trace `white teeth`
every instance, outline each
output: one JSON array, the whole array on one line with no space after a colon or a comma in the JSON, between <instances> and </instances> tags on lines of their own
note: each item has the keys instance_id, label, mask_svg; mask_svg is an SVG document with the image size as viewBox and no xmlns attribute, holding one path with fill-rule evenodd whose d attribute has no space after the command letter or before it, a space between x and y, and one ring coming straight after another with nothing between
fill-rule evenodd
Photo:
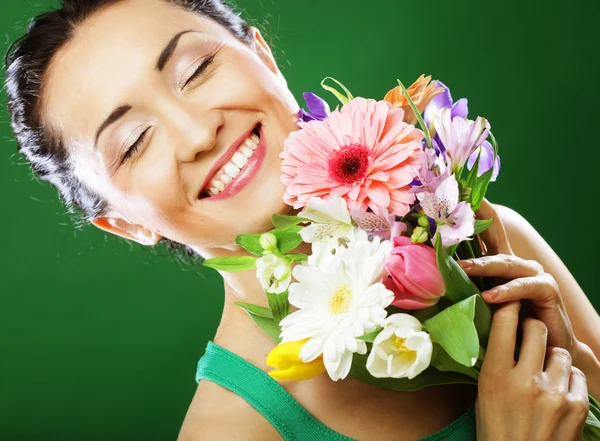
<instances>
[{"instance_id":1,"label":"white teeth","mask_svg":"<svg viewBox=\"0 0 600 441\"><path fill-rule=\"evenodd\" d=\"M229 176L233 178L234 178L239 174L241 170L235 165L230 162L226 164L224 168L224 172Z\"/></svg>"},{"instance_id":2,"label":"white teeth","mask_svg":"<svg viewBox=\"0 0 600 441\"><path fill-rule=\"evenodd\" d=\"M240 150L243 155L247 158L250 158L253 152L253 150L249 148L244 145Z\"/></svg>"},{"instance_id":3,"label":"white teeth","mask_svg":"<svg viewBox=\"0 0 600 441\"><path fill-rule=\"evenodd\" d=\"M241 169L242 168L247 164L248 160L245 156L241 154L236 152L232 158L232 162Z\"/></svg>"},{"instance_id":4,"label":"white teeth","mask_svg":"<svg viewBox=\"0 0 600 441\"><path fill-rule=\"evenodd\" d=\"M210 184L210 188L208 192L212 197L222 192L225 188L241 171L247 164L249 159L254 153L258 146L260 139L256 134L252 134L238 150L233 156L231 160L217 173Z\"/></svg>"},{"instance_id":5,"label":"white teeth","mask_svg":"<svg viewBox=\"0 0 600 441\"><path fill-rule=\"evenodd\" d=\"M248 139L247 141L246 139L245 146L246 146L252 150L256 150L257 146L257 143L250 139Z\"/></svg>"}]
</instances>

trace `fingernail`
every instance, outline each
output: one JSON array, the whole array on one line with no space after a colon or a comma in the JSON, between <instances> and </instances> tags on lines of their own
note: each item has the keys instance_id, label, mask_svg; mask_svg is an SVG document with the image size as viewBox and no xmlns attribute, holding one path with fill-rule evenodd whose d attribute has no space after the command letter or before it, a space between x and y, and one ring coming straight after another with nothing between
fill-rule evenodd
<instances>
[{"instance_id":1,"label":"fingernail","mask_svg":"<svg viewBox=\"0 0 600 441\"><path fill-rule=\"evenodd\" d=\"M487 300L492 300L498 297L500 292L499 291L498 289L493 289L483 293L484 298Z\"/></svg>"},{"instance_id":2,"label":"fingernail","mask_svg":"<svg viewBox=\"0 0 600 441\"><path fill-rule=\"evenodd\" d=\"M467 269L472 267L474 264L475 263L471 260L461 260L457 262L463 269Z\"/></svg>"}]
</instances>

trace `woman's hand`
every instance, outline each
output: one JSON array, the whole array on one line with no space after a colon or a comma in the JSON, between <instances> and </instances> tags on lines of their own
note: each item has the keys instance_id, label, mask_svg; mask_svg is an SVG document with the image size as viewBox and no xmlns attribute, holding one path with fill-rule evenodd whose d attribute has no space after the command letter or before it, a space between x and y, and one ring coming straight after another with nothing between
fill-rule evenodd
<instances>
[{"instance_id":1,"label":"woman's hand","mask_svg":"<svg viewBox=\"0 0 600 441\"><path fill-rule=\"evenodd\" d=\"M588 391L585 376L579 369L572 367L570 354L565 349L546 347L548 332L543 322L527 317L522 324L523 334L521 351L517 362L514 357L519 321L520 301L511 301L497 308L493 317L487 352L481 368L476 406L477 424L477 441L581 441L585 420L589 410Z\"/></svg>"},{"instance_id":2,"label":"woman's hand","mask_svg":"<svg viewBox=\"0 0 600 441\"><path fill-rule=\"evenodd\" d=\"M579 366L579 358L585 351L584 346L575 336L557 283L551 275L545 272L543 267L537 261L521 259L512 253L504 228L493 207L488 201L484 200L477 217L489 218L494 217L494 225L482 235L488 255L478 259L465 260L458 262L467 275L497 278L506 283L502 284L482 293L483 299L493 305L515 300L529 300L534 316L545 324L548 330L548 345L566 349L571 354L574 366Z\"/></svg>"}]
</instances>

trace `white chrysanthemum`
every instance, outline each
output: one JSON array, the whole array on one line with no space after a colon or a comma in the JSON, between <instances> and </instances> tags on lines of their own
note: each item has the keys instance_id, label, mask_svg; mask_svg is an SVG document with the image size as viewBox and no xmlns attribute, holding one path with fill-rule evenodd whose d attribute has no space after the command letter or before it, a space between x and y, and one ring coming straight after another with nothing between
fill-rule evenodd
<instances>
[{"instance_id":1,"label":"white chrysanthemum","mask_svg":"<svg viewBox=\"0 0 600 441\"><path fill-rule=\"evenodd\" d=\"M422 326L418 319L408 314L400 313L389 316L384 322L384 329L376 336L366 364L368 371L376 378L405 378L412 379L428 367L431 362L433 347L429 334L421 330Z\"/></svg>"},{"instance_id":2,"label":"white chrysanthemum","mask_svg":"<svg viewBox=\"0 0 600 441\"><path fill-rule=\"evenodd\" d=\"M311 257L319 264L324 263L331 255L331 250L336 248L340 243L344 243L349 237L353 228L351 217L345 200L337 194L333 194L327 202L319 197L314 197L309 200L307 206L298 216L310 220L311 224L303 228L300 232L300 234L304 242L313 244Z\"/></svg>"},{"instance_id":3,"label":"white chrysanthemum","mask_svg":"<svg viewBox=\"0 0 600 441\"><path fill-rule=\"evenodd\" d=\"M289 286L289 302L300 309L282 320L282 342L308 339L299 354L303 361L310 362L322 354L325 366L329 375L334 381L345 378L349 371L354 353L366 354L366 343L357 337L374 330L382 324L387 314L385 309L392 301L395 295L380 282L384 269L384 264L392 249L391 241L382 241L376 236L369 242L367 233L360 229L353 227L347 247L339 247L327 265L316 265L314 259L294 267L293 274L296 281Z\"/></svg>"},{"instance_id":4,"label":"white chrysanthemum","mask_svg":"<svg viewBox=\"0 0 600 441\"><path fill-rule=\"evenodd\" d=\"M286 259L272 254L268 254L256 261L256 270L257 278L259 279L264 290L269 293L278 294L282 293L286 291L291 281L291 263Z\"/></svg>"}]
</instances>

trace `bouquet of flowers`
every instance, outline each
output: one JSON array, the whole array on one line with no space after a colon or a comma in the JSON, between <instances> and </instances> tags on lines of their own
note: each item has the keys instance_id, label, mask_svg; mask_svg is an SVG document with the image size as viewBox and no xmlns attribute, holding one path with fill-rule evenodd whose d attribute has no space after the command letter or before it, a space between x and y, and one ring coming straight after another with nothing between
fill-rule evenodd
<instances>
[{"instance_id":1,"label":"bouquet of flowers","mask_svg":"<svg viewBox=\"0 0 600 441\"><path fill-rule=\"evenodd\" d=\"M475 212L480 208L490 182L495 181L501 167L497 143L485 118L468 119L467 99L453 101L448 87L423 75L407 90L401 82L380 101L354 97L344 85L329 77L320 84L342 103L332 112L326 101L311 92L303 94L308 108L300 111L299 130L290 134L283 147L281 180L287 186L283 202L299 211L298 216L272 215L273 230L262 234L238 236L236 243L253 255L206 260L204 265L223 271L255 271L267 295L269 308L238 302L262 330L280 344L267 357L267 364L275 368L269 375L280 380L305 380L326 372L334 382L350 376L384 388L407 391L448 383L476 383L486 350L492 312L480 292L493 286L494 281L468 277L455 260L483 256L480 234L492 225L495 219L476 219ZM591 405L584 439L600 439L599 404L590 396ZM302 243L310 244L311 254L293 253ZM337 87L326 84L330 79Z\"/></svg>"}]
</instances>

